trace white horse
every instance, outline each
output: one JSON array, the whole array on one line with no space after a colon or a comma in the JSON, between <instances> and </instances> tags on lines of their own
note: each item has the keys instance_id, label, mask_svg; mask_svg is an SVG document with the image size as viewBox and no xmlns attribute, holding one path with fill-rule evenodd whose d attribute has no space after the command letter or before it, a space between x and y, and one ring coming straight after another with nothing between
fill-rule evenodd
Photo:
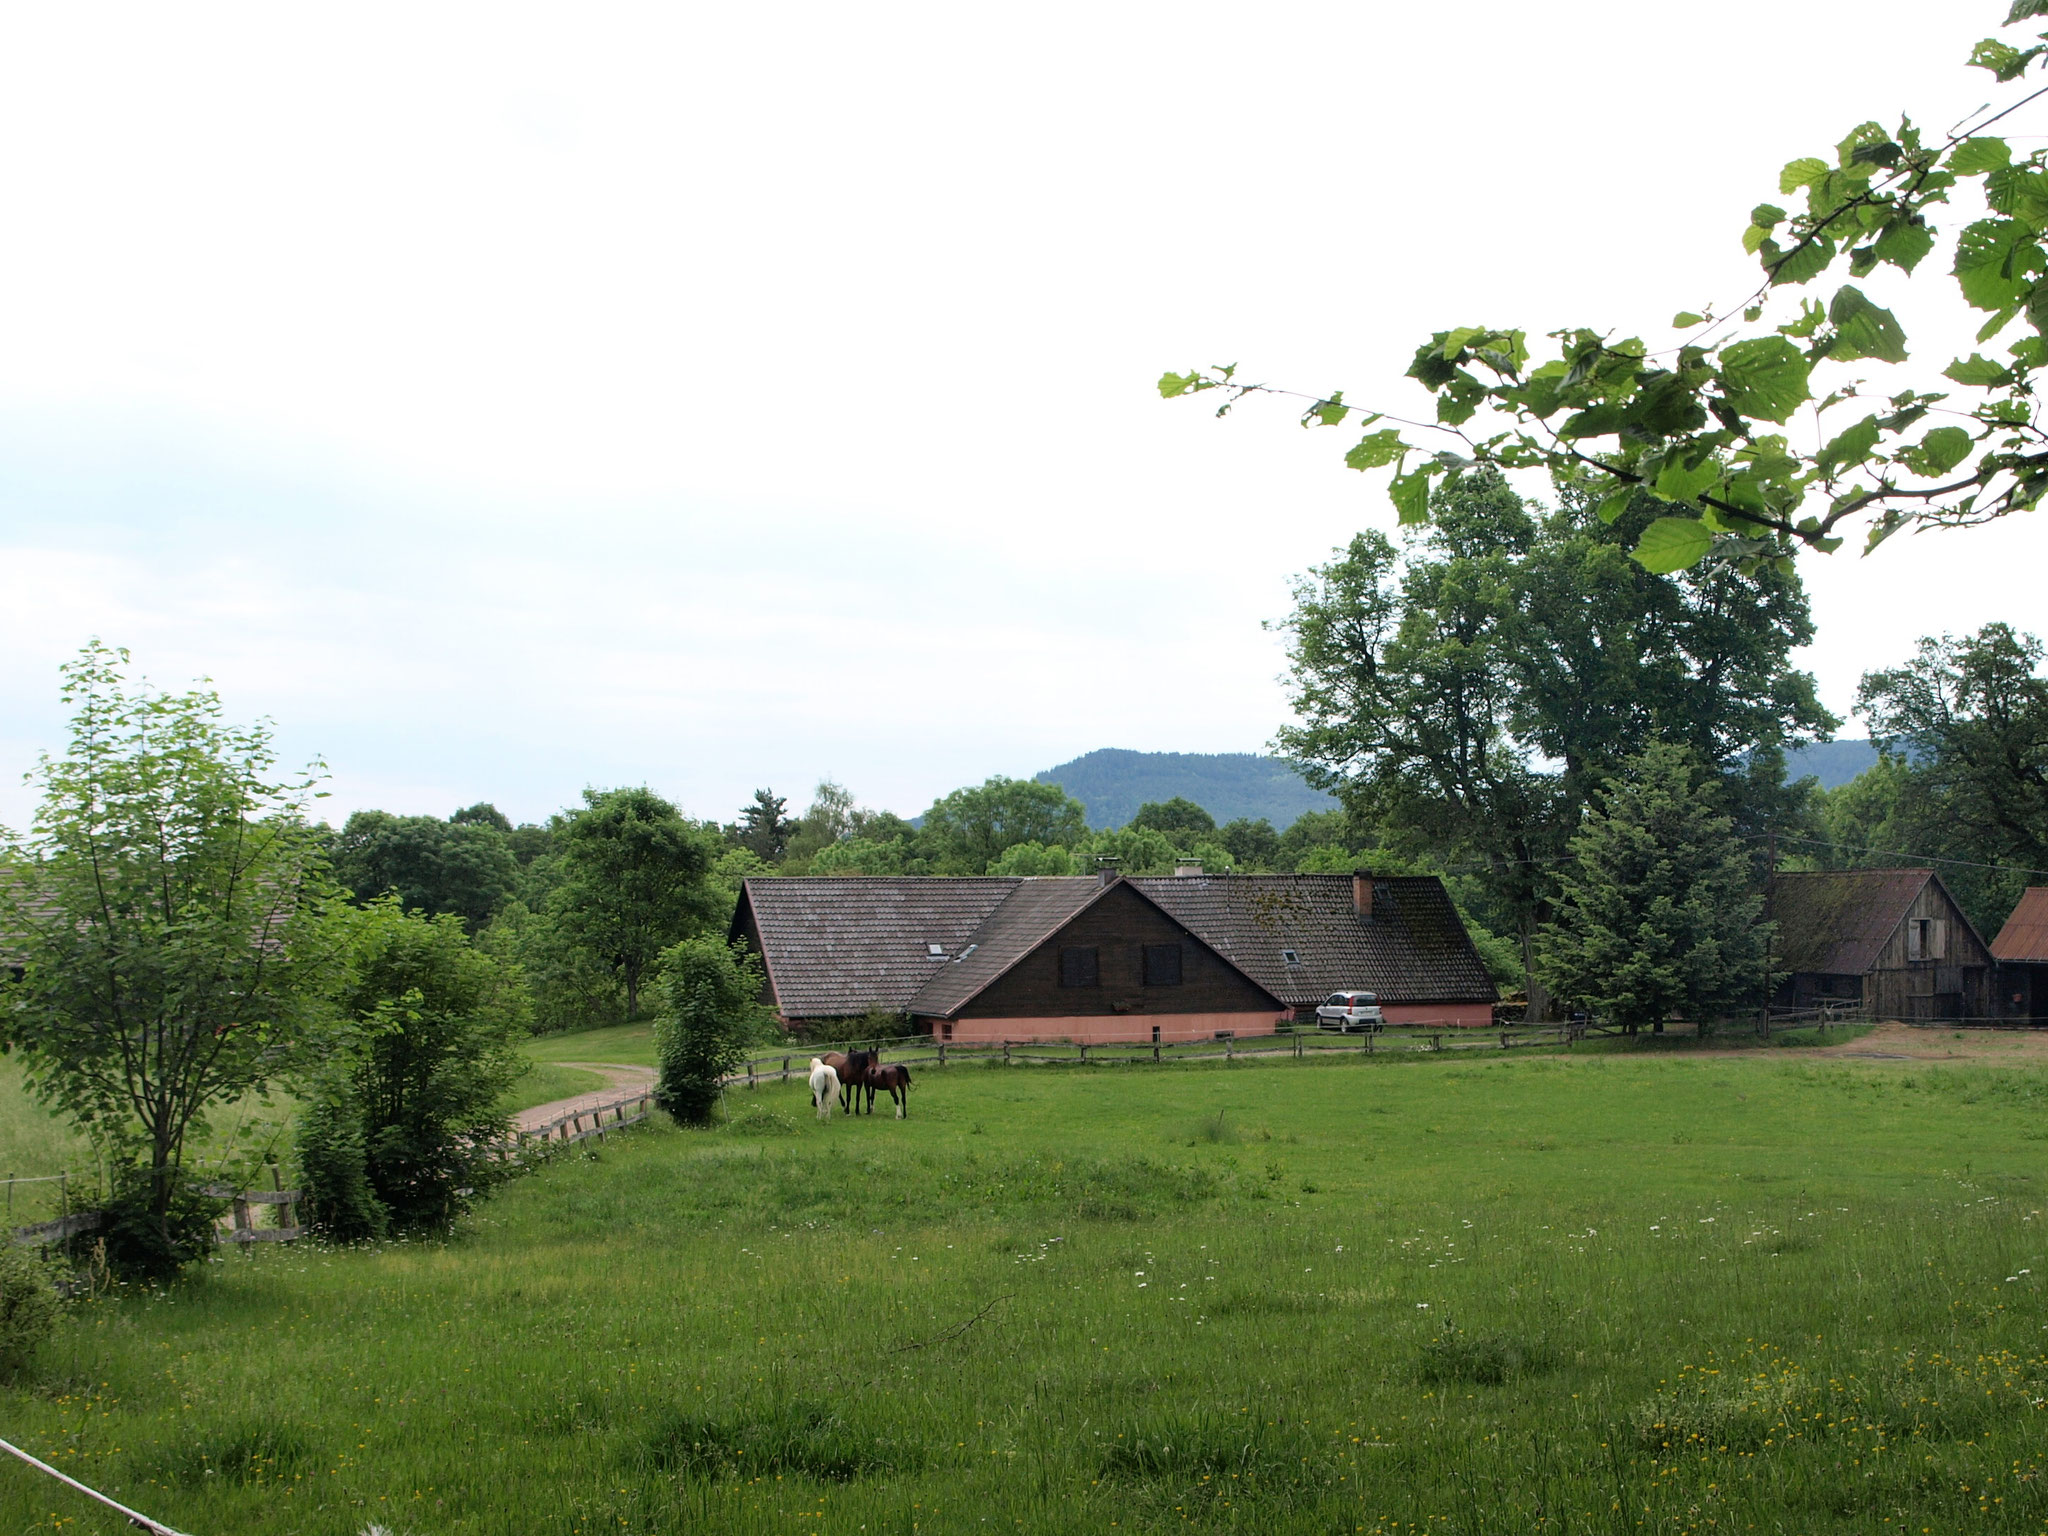
<instances>
[{"instance_id":1,"label":"white horse","mask_svg":"<svg viewBox=\"0 0 2048 1536\"><path fill-rule=\"evenodd\" d=\"M833 1105L840 1093L840 1079L834 1068L818 1058L811 1058L809 1084L819 1121L828 1123Z\"/></svg>"}]
</instances>

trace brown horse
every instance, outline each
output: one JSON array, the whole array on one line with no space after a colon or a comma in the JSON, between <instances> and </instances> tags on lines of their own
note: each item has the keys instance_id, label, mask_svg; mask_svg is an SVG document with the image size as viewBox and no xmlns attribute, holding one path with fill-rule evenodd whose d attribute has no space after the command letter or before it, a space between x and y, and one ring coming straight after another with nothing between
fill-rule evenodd
<instances>
[{"instance_id":1,"label":"brown horse","mask_svg":"<svg viewBox=\"0 0 2048 1536\"><path fill-rule=\"evenodd\" d=\"M864 1081L869 1097L871 1109L874 1092L878 1088L887 1092L896 1106L896 1119L906 1119L908 1094L911 1079L907 1067L900 1064L877 1065L868 1068Z\"/></svg>"},{"instance_id":2,"label":"brown horse","mask_svg":"<svg viewBox=\"0 0 2048 1536\"><path fill-rule=\"evenodd\" d=\"M859 1113L860 1090L868 1072L878 1061L880 1053L873 1051L854 1051L849 1053L827 1053L822 1058L825 1064L833 1067L839 1077L841 1088L840 1097L842 1112ZM867 1093L869 1112L872 1112L872 1090Z\"/></svg>"}]
</instances>

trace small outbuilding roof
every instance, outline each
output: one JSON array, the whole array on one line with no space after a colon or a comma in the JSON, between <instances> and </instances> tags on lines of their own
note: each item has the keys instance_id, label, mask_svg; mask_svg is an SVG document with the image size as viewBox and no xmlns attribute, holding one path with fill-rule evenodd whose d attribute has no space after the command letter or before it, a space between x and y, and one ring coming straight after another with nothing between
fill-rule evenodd
<instances>
[{"instance_id":1,"label":"small outbuilding roof","mask_svg":"<svg viewBox=\"0 0 2048 1536\"><path fill-rule=\"evenodd\" d=\"M1492 1003L1499 994L1441 880L1433 876L1373 877L1372 915L1358 913L1352 875L1276 874L1138 878L1130 882L1291 1008L1309 1006L1342 989L1373 990L1382 1003Z\"/></svg>"},{"instance_id":2,"label":"small outbuilding roof","mask_svg":"<svg viewBox=\"0 0 2048 1536\"><path fill-rule=\"evenodd\" d=\"M1932 883L1948 897L1936 874L1927 868L1878 869L1781 873L1772 878L1767 916L1777 924L1776 959L1787 970L1799 973L1865 975L1875 967L1884 948L1928 885Z\"/></svg>"},{"instance_id":3,"label":"small outbuilding roof","mask_svg":"<svg viewBox=\"0 0 2048 1536\"><path fill-rule=\"evenodd\" d=\"M1991 945L1991 952L1999 961L2048 963L2048 887L2029 887Z\"/></svg>"}]
</instances>

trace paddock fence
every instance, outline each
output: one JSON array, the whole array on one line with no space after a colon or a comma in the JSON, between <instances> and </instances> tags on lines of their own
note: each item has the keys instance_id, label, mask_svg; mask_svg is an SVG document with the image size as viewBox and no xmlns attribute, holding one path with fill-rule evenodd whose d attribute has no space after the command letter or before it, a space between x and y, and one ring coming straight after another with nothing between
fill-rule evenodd
<instances>
[{"instance_id":1,"label":"paddock fence","mask_svg":"<svg viewBox=\"0 0 2048 1536\"><path fill-rule=\"evenodd\" d=\"M208 1198L228 1201L230 1209L216 1225L216 1242L227 1245L244 1245L257 1242L289 1242L306 1234L297 1214L304 1198L302 1191L283 1189L279 1169L271 1164L272 1190L242 1189L220 1185L199 1185L196 1192ZM65 1211L51 1220L8 1229L12 1241L19 1246L42 1247L68 1243L72 1238L100 1230L106 1220L102 1210ZM30 1179L8 1178L10 1183L58 1182L68 1203L69 1172ZM279 1213L274 1223L262 1225L258 1212L273 1208Z\"/></svg>"},{"instance_id":2,"label":"paddock fence","mask_svg":"<svg viewBox=\"0 0 2048 1536\"><path fill-rule=\"evenodd\" d=\"M642 1123L652 1111L653 1097L651 1090L642 1090L563 1114L541 1125L517 1130L511 1139L500 1144L501 1156L516 1159L535 1147L565 1146Z\"/></svg>"},{"instance_id":3,"label":"paddock fence","mask_svg":"<svg viewBox=\"0 0 2048 1536\"><path fill-rule=\"evenodd\" d=\"M1587 1036L1585 1026L1561 1023L1498 1029L1451 1027L1352 1036L1301 1032L1180 1042L1063 1042L1029 1041L965 1042L934 1040L927 1036L837 1044L821 1044L801 1051L750 1057L724 1079L727 1087L756 1088L763 1084L808 1078L810 1057L854 1049L881 1050L885 1062L909 1066L939 1066L975 1062L991 1065L1114 1066L1290 1058L1300 1060L1321 1056L1477 1051L1498 1053L1524 1047L1568 1045Z\"/></svg>"}]
</instances>

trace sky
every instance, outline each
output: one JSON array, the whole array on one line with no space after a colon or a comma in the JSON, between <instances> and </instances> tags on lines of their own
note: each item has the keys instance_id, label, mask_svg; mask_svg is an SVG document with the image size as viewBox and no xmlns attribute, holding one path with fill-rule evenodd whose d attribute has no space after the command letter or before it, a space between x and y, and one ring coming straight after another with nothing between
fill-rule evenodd
<instances>
[{"instance_id":1,"label":"sky","mask_svg":"<svg viewBox=\"0 0 2048 1536\"><path fill-rule=\"evenodd\" d=\"M1738 234L1785 161L1902 110L1943 129L1995 89L1960 62L2005 5L1725 1L1712 11L1589 0L1549 4L1097 4L775 5L15 7L0 25L0 188L10 220L0 251L0 825L27 824L36 756L63 744L57 665L96 635L169 687L209 677L235 718L271 717L285 758L328 764L331 817L362 806L442 814L482 798L534 820L596 786L649 783L695 815L729 820L761 784L801 805L821 777L904 814L995 772L1023 777L1092 749L1260 751L1288 716L1279 636L1291 579L1365 526L1391 527L1383 478L1345 471L1339 433L1303 434L1285 403L1249 401L1226 419L1155 393L1162 370L1235 361L1253 378L1412 412L1424 397L1401 376L1418 341L1453 324L1610 328L1665 344L1673 311L1741 298L1755 283ZM1821 634L1802 660L1843 714L1863 669L1903 661L1918 635L2005 619L2036 630L2048 523L2037 517L1802 561ZM1907 322L1921 383L1962 339L1939 254L1914 293L1886 271L1863 285Z\"/></svg>"}]
</instances>

